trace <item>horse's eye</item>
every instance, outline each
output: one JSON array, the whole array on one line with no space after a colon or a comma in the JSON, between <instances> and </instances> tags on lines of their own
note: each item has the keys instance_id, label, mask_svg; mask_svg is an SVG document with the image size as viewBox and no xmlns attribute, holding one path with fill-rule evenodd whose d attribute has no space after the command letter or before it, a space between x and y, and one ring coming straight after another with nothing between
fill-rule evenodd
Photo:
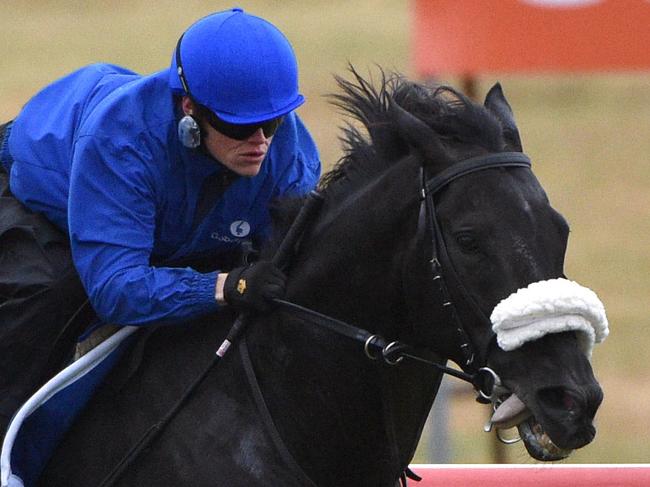
<instances>
[{"instance_id":1,"label":"horse's eye","mask_svg":"<svg viewBox=\"0 0 650 487\"><path fill-rule=\"evenodd\" d=\"M478 242L474 237L474 236L468 233L461 233L456 236L456 241L459 246L464 252L475 253L480 250Z\"/></svg>"}]
</instances>

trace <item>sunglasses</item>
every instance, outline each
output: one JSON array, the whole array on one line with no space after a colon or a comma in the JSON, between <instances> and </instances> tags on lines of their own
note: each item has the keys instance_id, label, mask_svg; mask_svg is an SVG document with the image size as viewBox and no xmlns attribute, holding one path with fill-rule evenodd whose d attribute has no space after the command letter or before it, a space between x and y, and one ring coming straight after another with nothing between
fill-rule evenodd
<instances>
[{"instance_id":1,"label":"sunglasses","mask_svg":"<svg viewBox=\"0 0 650 487\"><path fill-rule=\"evenodd\" d=\"M261 123L253 124L234 124L224 121L206 107L201 106L201 113L209 125L217 131L229 138L241 141L247 139L255 133L261 128L265 137L268 138L274 135L281 124L284 118L283 116L272 119Z\"/></svg>"}]
</instances>

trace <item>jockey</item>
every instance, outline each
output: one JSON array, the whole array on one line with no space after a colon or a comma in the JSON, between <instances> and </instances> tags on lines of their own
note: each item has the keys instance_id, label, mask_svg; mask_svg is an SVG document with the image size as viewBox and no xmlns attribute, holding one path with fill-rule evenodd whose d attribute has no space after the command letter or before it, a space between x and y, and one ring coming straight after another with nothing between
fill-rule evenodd
<instances>
[{"instance_id":1,"label":"jockey","mask_svg":"<svg viewBox=\"0 0 650 487\"><path fill-rule=\"evenodd\" d=\"M269 235L269 201L280 196L303 195L315 187L321 171L317 146L294 110L305 102L298 90L297 60L288 41L273 24L237 9L211 14L192 25L179 39L169 68L144 77L114 64L89 65L49 85L31 99L13 121L0 126L0 437L16 408L55 371L43 369L50 363L55 342L74 313L88 300L101 323L144 326L155 323L173 323L216 311L226 303L238 309L268 310L269 299L283 296L285 275L266 260L233 269L231 256L247 242L258 243ZM189 264L197 259L213 264L206 269Z\"/></svg>"}]
</instances>

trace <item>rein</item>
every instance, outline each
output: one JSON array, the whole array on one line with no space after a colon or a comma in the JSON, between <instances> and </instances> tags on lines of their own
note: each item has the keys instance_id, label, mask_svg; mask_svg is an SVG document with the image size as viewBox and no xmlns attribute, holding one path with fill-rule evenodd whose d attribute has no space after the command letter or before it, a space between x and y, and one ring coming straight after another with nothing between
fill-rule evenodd
<instances>
[{"instance_id":1,"label":"rein","mask_svg":"<svg viewBox=\"0 0 650 487\"><path fill-rule=\"evenodd\" d=\"M286 300L275 299L274 303L283 311L293 315L302 316L305 320L363 344L363 351L366 357L371 360L377 360L381 358L386 364L393 366L399 364L405 357L433 367L442 372L474 385L487 399L490 395L488 386L483 390L485 383L479 376L493 377L490 372L484 372L477 374L470 374L445 366L426 356L420 355L410 346L398 341L388 342L384 337L369 332L361 328L311 309Z\"/></svg>"},{"instance_id":2,"label":"rein","mask_svg":"<svg viewBox=\"0 0 650 487\"><path fill-rule=\"evenodd\" d=\"M476 368L476 350L456 310L456 306L451 299L446 277L451 279L465 301L481 318L490 324L458 277L448 256L436 214L434 198L435 194L456 179L471 173L492 168L517 167L531 168L530 158L520 152L504 152L467 159L454 164L432 178L427 179L425 167L421 167L420 207L416 236L420 241L429 233L432 243L432 254L429 262L432 270L432 281L438 288L443 309L447 311L450 321L454 324L465 362L463 372L443 365L431 358L432 352L428 350L428 356L419 354L413 347L398 341L389 342L381 336L289 301L279 299L273 300L283 311L304 317L315 324L362 343L365 356L371 360L382 359L386 364L394 366L406 358L434 367L439 371L472 384L478 393L480 402L494 402L497 391L502 392L500 379L494 371L487 367ZM236 341L251 321L251 314L243 313L235 322L213 359L160 421L154 423L101 482L100 487L112 486L126 470L164 429L169 424L209 373ZM286 265L294 253L307 225L322 203L323 197L313 190L308 196L303 206L273 258L273 262L281 268Z\"/></svg>"}]
</instances>

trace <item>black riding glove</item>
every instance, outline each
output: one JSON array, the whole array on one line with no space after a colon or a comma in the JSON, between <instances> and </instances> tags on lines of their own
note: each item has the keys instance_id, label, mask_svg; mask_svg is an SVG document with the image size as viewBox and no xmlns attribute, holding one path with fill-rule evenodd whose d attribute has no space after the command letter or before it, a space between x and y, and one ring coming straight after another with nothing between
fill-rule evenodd
<instances>
[{"instance_id":1,"label":"black riding glove","mask_svg":"<svg viewBox=\"0 0 650 487\"><path fill-rule=\"evenodd\" d=\"M265 312L270 310L272 306L271 300L284 297L287 276L270 261L260 261L249 265L233 269L228 274L224 284L224 299L230 305L241 311L250 310Z\"/></svg>"}]
</instances>

